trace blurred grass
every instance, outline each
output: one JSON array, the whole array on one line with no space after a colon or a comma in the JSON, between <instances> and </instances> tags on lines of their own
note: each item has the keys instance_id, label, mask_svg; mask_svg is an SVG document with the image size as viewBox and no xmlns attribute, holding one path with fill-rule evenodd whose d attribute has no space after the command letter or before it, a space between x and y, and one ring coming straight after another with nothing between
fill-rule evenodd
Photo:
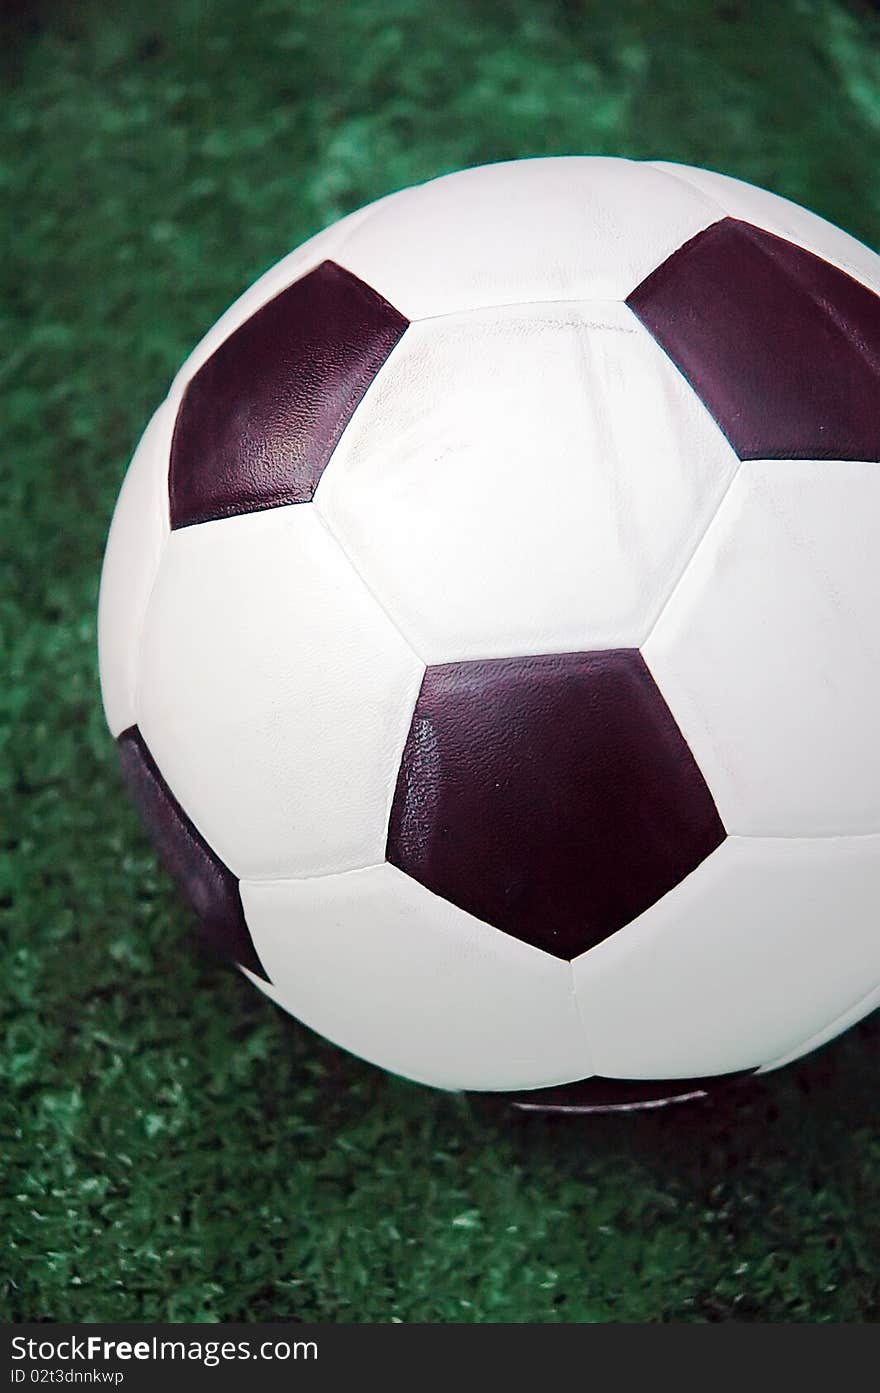
<instances>
[{"instance_id":1,"label":"blurred grass","mask_svg":"<svg viewBox=\"0 0 880 1393\"><path fill-rule=\"evenodd\" d=\"M874 7L789 0L775 4L486 0L330 2L30 4L17 2L2 17L2 319L6 439L2 453L2 733L4 984L0 1315L10 1319L599 1320L873 1321L878 1317L878 1025L871 1021L811 1061L711 1106L629 1119L540 1121L405 1085L350 1059L283 1017L233 975L193 954L190 929L121 794L97 699L93 614L101 553L114 497L136 437L184 353L244 285L310 232L384 191L464 165L523 155L592 152L673 158L733 172L803 201L876 246L880 234L880 29Z\"/></svg>"}]
</instances>

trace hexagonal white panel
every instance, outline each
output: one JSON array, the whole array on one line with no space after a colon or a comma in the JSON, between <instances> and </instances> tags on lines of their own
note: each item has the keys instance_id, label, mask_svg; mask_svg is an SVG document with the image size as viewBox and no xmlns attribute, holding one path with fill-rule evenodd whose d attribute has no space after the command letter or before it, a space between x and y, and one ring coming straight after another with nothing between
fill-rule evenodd
<instances>
[{"instance_id":1,"label":"hexagonal white panel","mask_svg":"<svg viewBox=\"0 0 880 1393\"><path fill-rule=\"evenodd\" d=\"M743 465L717 515L642 651L710 787L728 832L799 837L880 832L880 533L880 465L873 463L750 461Z\"/></svg>"},{"instance_id":2,"label":"hexagonal white panel","mask_svg":"<svg viewBox=\"0 0 880 1393\"><path fill-rule=\"evenodd\" d=\"M336 876L266 883L244 881L241 888L246 917L258 953L271 979L271 987L255 977L251 979L280 1005L327 1038L371 1062L420 1082L447 1088L500 1089L542 1086L577 1079L593 1072L574 1004L569 965L495 930L427 890L388 864Z\"/></svg>"},{"instance_id":3,"label":"hexagonal white panel","mask_svg":"<svg viewBox=\"0 0 880 1393\"><path fill-rule=\"evenodd\" d=\"M144 617L169 531L168 478L169 452L177 405L176 400L168 399L157 409L145 430L130 465L115 508L104 559L99 602L98 629L102 693L106 719L114 737L135 722L135 683Z\"/></svg>"},{"instance_id":4,"label":"hexagonal white panel","mask_svg":"<svg viewBox=\"0 0 880 1393\"><path fill-rule=\"evenodd\" d=\"M729 839L672 891L637 920L573 962L576 991L596 1073L613 1077L674 1078L752 1068L783 1056L864 999L867 985L880 981L880 936L877 931L880 900L880 836L832 839Z\"/></svg>"},{"instance_id":5,"label":"hexagonal white panel","mask_svg":"<svg viewBox=\"0 0 880 1393\"><path fill-rule=\"evenodd\" d=\"M150 750L175 796L217 854L239 876L315 875L371 863L383 858L388 815L400 758L424 668L358 578L310 505L296 505L174 531L169 541L147 614L138 689L138 722Z\"/></svg>"},{"instance_id":6,"label":"hexagonal white panel","mask_svg":"<svg viewBox=\"0 0 880 1393\"><path fill-rule=\"evenodd\" d=\"M664 162L654 162L653 167L679 180L684 186L698 191L715 202L727 215L743 220L794 243L832 263L875 290L880 290L880 257L864 244L816 214L776 194L743 181L708 170Z\"/></svg>"},{"instance_id":7,"label":"hexagonal white panel","mask_svg":"<svg viewBox=\"0 0 880 1393\"><path fill-rule=\"evenodd\" d=\"M570 157L509 162L457 172L392 196L355 228L335 257L412 319L502 304L575 299L623 299L651 271L681 245L724 214L714 200L648 165L615 158Z\"/></svg>"},{"instance_id":8,"label":"hexagonal white panel","mask_svg":"<svg viewBox=\"0 0 880 1393\"><path fill-rule=\"evenodd\" d=\"M643 640L738 467L734 453L691 389L625 305L606 303L589 305L533 305L483 311L411 326L386 362L349 423L318 487L314 502L381 600L427 662L632 645Z\"/></svg>"}]
</instances>

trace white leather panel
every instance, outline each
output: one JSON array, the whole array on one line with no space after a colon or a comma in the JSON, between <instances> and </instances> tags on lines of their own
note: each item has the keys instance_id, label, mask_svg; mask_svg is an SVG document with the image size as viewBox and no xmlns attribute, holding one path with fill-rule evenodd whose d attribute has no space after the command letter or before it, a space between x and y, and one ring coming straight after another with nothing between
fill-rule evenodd
<instances>
[{"instance_id":1,"label":"white leather panel","mask_svg":"<svg viewBox=\"0 0 880 1393\"><path fill-rule=\"evenodd\" d=\"M770 1061L758 1071L764 1073L786 1066L826 1044L880 1007L880 984L870 991L859 996L856 1002L822 1029L804 1040L781 1056Z\"/></svg>"},{"instance_id":2,"label":"white leather panel","mask_svg":"<svg viewBox=\"0 0 880 1393\"><path fill-rule=\"evenodd\" d=\"M501 163L454 173L397 194L355 228L335 258L393 303L412 320L501 304L574 299L622 299L678 247L724 214L713 199L643 163L605 157L566 157Z\"/></svg>"},{"instance_id":3,"label":"white leather panel","mask_svg":"<svg viewBox=\"0 0 880 1393\"><path fill-rule=\"evenodd\" d=\"M267 994L311 1028L370 1062L418 1081L446 1088L498 1089L543 1086L583 1077L593 1072L575 1011L569 965L490 928L387 864L332 877L242 884L242 900L256 949L273 983Z\"/></svg>"},{"instance_id":4,"label":"white leather panel","mask_svg":"<svg viewBox=\"0 0 880 1393\"><path fill-rule=\"evenodd\" d=\"M660 1078L722 1073L755 1067L780 1057L849 1009L880 976L880 836L818 840L730 838L688 877L630 925L573 962L576 990L596 1073L613 1077Z\"/></svg>"},{"instance_id":5,"label":"white leather panel","mask_svg":"<svg viewBox=\"0 0 880 1393\"><path fill-rule=\"evenodd\" d=\"M318 486L316 505L381 600L427 662L632 645L643 640L738 467L735 454L685 381L625 305L530 305L491 310L412 325L387 360L350 422Z\"/></svg>"},{"instance_id":6,"label":"white leather panel","mask_svg":"<svg viewBox=\"0 0 880 1393\"><path fill-rule=\"evenodd\" d=\"M880 464L827 461L748 461L741 468L720 510L642 651L711 788L729 833L807 836L880 833L880 575L876 526L880 513Z\"/></svg>"},{"instance_id":7,"label":"white leather panel","mask_svg":"<svg viewBox=\"0 0 880 1393\"><path fill-rule=\"evenodd\" d=\"M138 719L145 739L169 785L210 845L236 874L254 876L317 874L371 863L383 858L388 814L402 750L423 673L422 665L360 582L311 505L296 505L178 530L171 535L146 619Z\"/></svg>"}]
</instances>

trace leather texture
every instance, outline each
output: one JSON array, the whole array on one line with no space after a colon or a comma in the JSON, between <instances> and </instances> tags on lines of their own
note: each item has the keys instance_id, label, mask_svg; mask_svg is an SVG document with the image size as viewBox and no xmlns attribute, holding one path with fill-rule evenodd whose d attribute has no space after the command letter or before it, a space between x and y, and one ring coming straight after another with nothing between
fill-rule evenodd
<instances>
[{"instance_id":1,"label":"leather texture","mask_svg":"<svg viewBox=\"0 0 880 1393\"><path fill-rule=\"evenodd\" d=\"M335 876L258 883L243 881L241 891L248 922L272 983L258 986L308 1025L365 1058L406 1077L440 1087L485 1089L535 1086L582 1077L594 1068L573 995L570 966L482 923L387 864Z\"/></svg>"},{"instance_id":2,"label":"leather texture","mask_svg":"<svg viewBox=\"0 0 880 1393\"><path fill-rule=\"evenodd\" d=\"M726 836L707 786L637 650L612 650L447 665L427 669L403 757L390 819L387 859L426 887L502 931L566 960L573 958L631 921L678 883L718 846Z\"/></svg>"},{"instance_id":3,"label":"leather texture","mask_svg":"<svg viewBox=\"0 0 880 1393\"><path fill-rule=\"evenodd\" d=\"M643 654L714 794L727 829L732 833L788 837L880 833L880 546L880 464L851 462L769 461L745 463L644 648Z\"/></svg>"},{"instance_id":4,"label":"leather texture","mask_svg":"<svg viewBox=\"0 0 880 1393\"><path fill-rule=\"evenodd\" d=\"M180 820L154 818L157 843L201 848L205 904L244 877L240 896L270 997L331 1039L392 1071L443 1087L528 1091L599 1078L685 1080L778 1066L860 1018L877 1003L880 980L880 701L880 463L824 457L868 446L877 392L854 345L872 332L880 259L838 229L777 196L705 171L608 159L522 161L449 176L361 209L281 260L233 305L189 356L138 449L114 516L102 580L98 637L105 708L114 735L138 727ZM811 449L812 458L740 460L706 403L625 301L652 286L682 293L663 313L682 340L711 322L705 357L724 391L752 393L740 414L761 450ZM679 271L699 247L734 250L702 297ZM184 398L177 443L192 491L169 518L171 434ZM444 669L468 674L426 724L415 705ZM408 865L436 876L437 893L383 860L390 836ZM505 693L471 678L493 672L529 674ZM816 386L814 339L828 348L826 380ZM455 807L473 826L469 847L444 809ZM778 390L783 435L768 416Z\"/></svg>"},{"instance_id":5,"label":"leather texture","mask_svg":"<svg viewBox=\"0 0 880 1393\"><path fill-rule=\"evenodd\" d=\"M382 861L396 775L424 668L357 576L311 505L304 505L271 510L172 533L144 626L139 697L140 726L166 777L207 841L238 876L313 876Z\"/></svg>"},{"instance_id":6,"label":"leather texture","mask_svg":"<svg viewBox=\"0 0 880 1393\"><path fill-rule=\"evenodd\" d=\"M792 243L737 220L725 219L701 233L661 265L626 300L687 378L742 459L783 458L880 460L880 298L858 281Z\"/></svg>"},{"instance_id":7,"label":"leather texture","mask_svg":"<svg viewBox=\"0 0 880 1393\"><path fill-rule=\"evenodd\" d=\"M360 406L320 482L315 503L380 600L427 662L637 645L644 639L734 475L737 457L690 388L628 308L620 304L534 305L459 315L412 326Z\"/></svg>"},{"instance_id":8,"label":"leather texture","mask_svg":"<svg viewBox=\"0 0 880 1393\"><path fill-rule=\"evenodd\" d=\"M137 728L133 726L118 736L118 747L123 778L145 826L160 854L163 863L196 913L204 941L218 955L229 958L264 979L265 973L245 922L237 880L212 851L193 825L170 790Z\"/></svg>"},{"instance_id":9,"label":"leather texture","mask_svg":"<svg viewBox=\"0 0 880 1393\"><path fill-rule=\"evenodd\" d=\"M407 321L373 289L327 260L257 310L219 346L187 384L178 413L171 450L169 485L171 526L176 528L292 503L309 502L335 445L373 378L407 327Z\"/></svg>"}]
</instances>

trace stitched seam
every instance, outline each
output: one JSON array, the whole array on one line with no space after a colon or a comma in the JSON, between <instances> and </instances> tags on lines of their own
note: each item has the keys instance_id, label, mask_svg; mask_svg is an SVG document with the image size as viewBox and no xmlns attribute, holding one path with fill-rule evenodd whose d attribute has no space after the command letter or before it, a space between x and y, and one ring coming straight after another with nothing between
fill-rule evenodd
<instances>
[{"instance_id":1,"label":"stitched seam","mask_svg":"<svg viewBox=\"0 0 880 1393\"><path fill-rule=\"evenodd\" d=\"M703 545L713 525L716 521L734 485L741 473L744 461L739 460L728 483L718 501L716 507L692 549L680 572L671 587L647 633L637 646L643 650L653 635L659 623L682 583L699 550Z\"/></svg>"},{"instance_id":2,"label":"stitched seam","mask_svg":"<svg viewBox=\"0 0 880 1393\"><path fill-rule=\"evenodd\" d=\"M581 1079L595 1075L595 1061L593 1057L594 1052L592 1047L592 1043L578 996L573 961L569 960L568 965L570 986L575 1016L578 1025L580 1029L587 1064L592 1072L590 1075L580 1075Z\"/></svg>"},{"instance_id":3,"label":"stitched seam","mask_svg":"<svg viewBox=\"0 0 880 1393\"><path fill-rule=\"evenodd\" d=\"M436 314L412 317L409 322L413 324L421 324L455 318L466 318L470 316L493 311L538 308L568 307L598 305L625 305L625 296L611 297L592 296L588 297L573 296L556 299L526 299L459 308L441 312ZM637 328L603 322L586 323L583 327L629 333L637 333ZM553 320L546 320L548 324L553 325Z\"/></svg>"},{"instance_id":4,"label":"stitched seam","mask_svg":"<svg viewBox=\"0 0 880 1393\"><path fill-rule=\"evenodd\" d=\"M367 580L363 573L332 528L328 520L323 514L314 498L311 505L324 530L338 548L352 570L380 610L415 657L425 667L429 666L427 661L415 646L384 602Z\"/></svg>"},{"instance_id":5,"label":"stitched seam","mask_svg":"<svg viewBox=\"0 0 880 1393\"><path fill-rule=\"evenodd\" d=\"M763 222L752 222L745 215L732 213L726 206L718 204L726 218L737 221L777 237L831 265L842 271L865 288L876 293L876 287L871 285L860 270L846 257L835 254L833 261L826 254L817 252L790 237L764 226ZM791 205L795 209L816 218L830 229L859 242L857 238L810 209L805 208L773 190L754 185L748 186ZM659 168L657 162L649 162L652 169L714 203L714 195L707 194L697 183L687 178L686 174ZM870 253L874 249L863 244ZM720 176L732 178L736 181L736 176Z\"/></svg>"},{"instance_id":6,"label":"stitched seam","mask_svg":"<svg viewBox=\"0 0 880 1393\"><path fill-rule=\"evenodd\" d=\"M387 864L385 861L372 861L361 865L345 867L337 870L312 872L302 875L278 875L240 876L239 884L248 886L298 884L315 880L335 879L344 876L352 875L369 870L378 869Z\"/></svg>"},{"instance_id":7,"label":"stitched seam","mask_svg":"<svg viewBox=\"0 0 880 1393\"><path fill-rule=\"evenodd\" d=\"M878 981L869 990L858 997L846 1008L833 1017L831 1021L804 1040L795 1045L791 1049L776 1056L759 1067L760 1071L771 1071L777 1060L787 1060L793 1053L800 1057L815 1048L811 1042L828 1037L828 1033L834 1030L838 1023L845 1020L864 1003L868 1002L880 989L880 981Z\"/></svg>"}]
</instances>

